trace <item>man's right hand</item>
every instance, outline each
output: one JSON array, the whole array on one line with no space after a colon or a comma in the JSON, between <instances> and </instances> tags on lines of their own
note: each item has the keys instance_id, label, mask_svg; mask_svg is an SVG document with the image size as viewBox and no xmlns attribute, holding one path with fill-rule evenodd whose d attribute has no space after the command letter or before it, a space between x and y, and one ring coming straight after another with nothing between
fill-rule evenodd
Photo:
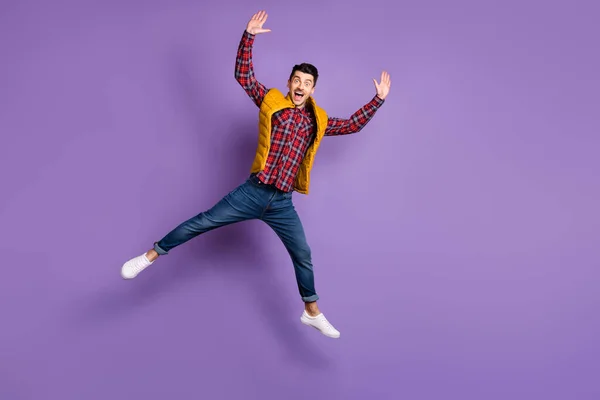
<instances>
[{"instance_id":1,"label":"man's right hand","mask_svg":"<svg viewBox=\"0 0 600 400\"><path fill-rule=\"evenodd\" d=\"M265 11L260 11L253 15L247 25L246 30L248 33L254 35L262 33L270 32L270 29L263 29L263 25L266 21L268 16Z\"/></svg>"}]
</instances>

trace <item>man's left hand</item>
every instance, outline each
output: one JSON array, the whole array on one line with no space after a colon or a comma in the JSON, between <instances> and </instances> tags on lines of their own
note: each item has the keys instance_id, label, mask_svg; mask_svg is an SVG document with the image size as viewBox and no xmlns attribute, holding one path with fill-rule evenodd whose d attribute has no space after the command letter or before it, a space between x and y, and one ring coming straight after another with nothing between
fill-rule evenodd
<instances>
[{"instance_id":1,"label":"man's left hand","mask_svg":"<svg viewBox=\"0 0 600 400\"><path fill-rule=\"evenodd\" d=\"M390 89L391 83L390 75L385 71L383 71L381 75L381 81L379 84L374 78L373 80L376 88L377 94L378 97L383 100L387 97L388 94Z\"/></svg>"}]
</instances>

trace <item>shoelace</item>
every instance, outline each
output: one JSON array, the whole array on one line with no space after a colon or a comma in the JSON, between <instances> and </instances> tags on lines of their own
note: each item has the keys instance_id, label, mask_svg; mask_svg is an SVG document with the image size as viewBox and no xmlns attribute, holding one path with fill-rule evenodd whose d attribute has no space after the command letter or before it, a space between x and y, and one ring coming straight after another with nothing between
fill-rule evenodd
<instances>
[{"instance_id":1,"label":"shoelace","mask_svg":"<svg viewBox=\"0 0 600 400\"><path fill-rule=\"evenodd\" d=\"M324 322L325 327L329 328L333 328L326 318L325 318L323 314L320 317L319 315L319 319L323 324Z\"/></svg>"},{"instance_id":2,"label":"shoelace","mask_svg":"<svg viewBox=\"0 0 600 400\"><path fill-rule=\"evenodd\" d=\"M133 264L133 268L134 272L138 273L145 268L145 266L142 258L140 258L136 260L135 261Z\"/></svg>"}]
</instances>

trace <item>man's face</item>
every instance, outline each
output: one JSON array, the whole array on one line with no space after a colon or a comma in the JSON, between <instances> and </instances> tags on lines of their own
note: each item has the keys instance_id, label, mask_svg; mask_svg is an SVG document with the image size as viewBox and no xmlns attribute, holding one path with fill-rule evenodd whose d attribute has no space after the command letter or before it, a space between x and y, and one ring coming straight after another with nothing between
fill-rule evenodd
<instances>
[{"instance_id":1,"label":"man's face","mask_svg":"<svg viewBox=\"0 0 600 400\"><path fill-rule=\"evenodd\" d=\"M314 92L314 78L312 75L304 73L296 70L294 74L288 82L287 86L289 89L289 94L294 104L298 107L303 107L305 104L309 96L311 96Z\"/></svg>"}]
</instances>

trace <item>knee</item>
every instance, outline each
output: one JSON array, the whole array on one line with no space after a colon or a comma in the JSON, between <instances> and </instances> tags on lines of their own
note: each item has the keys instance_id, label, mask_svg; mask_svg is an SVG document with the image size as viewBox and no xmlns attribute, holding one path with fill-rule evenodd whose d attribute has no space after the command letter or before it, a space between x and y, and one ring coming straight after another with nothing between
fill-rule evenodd
<instances>
[{"instance_id":1,"label":"knee","mask_svg":"<svg viewBox=\"0 0 600 400\"><path fill-rule=\"evenodd\" d=\"M312 256L310 247L306 244L304 244L294 249L293 253L294 259L295 257L297 261L302 262L306 262L310 263L311 261L311 256Z\"/></svg>"}]
</instances>

